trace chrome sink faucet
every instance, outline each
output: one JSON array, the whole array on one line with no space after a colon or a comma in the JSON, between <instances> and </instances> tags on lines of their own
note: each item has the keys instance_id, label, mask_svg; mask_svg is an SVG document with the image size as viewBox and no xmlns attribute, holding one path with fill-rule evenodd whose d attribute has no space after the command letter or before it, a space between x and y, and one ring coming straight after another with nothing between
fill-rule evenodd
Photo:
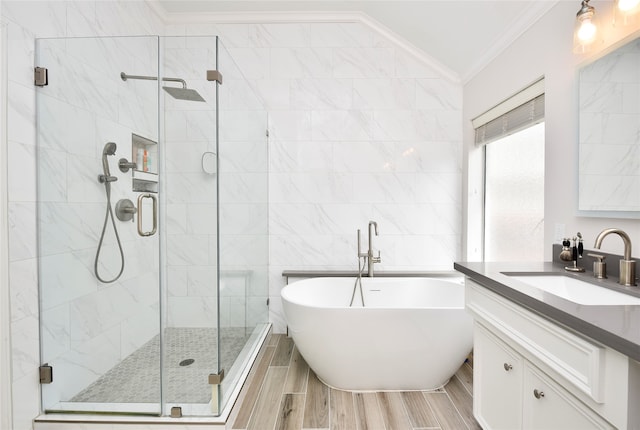
<instances>
[{"instance_id":1,"label":"chrome sink faucet","mask_svg":"<svg viewBox=\"0 0 640 430\"><path fill-rule=\"evenodd\" d=\"M618 234L622 239L624 243L624 256L619 262L620 272L619 283L626 286L636 286L635 277L635 261L631 259L632 249L631 240L627 233L617 228L610 228L604 230L597 235L594 247L600 249L603 239L608 235L612 233Z\"/></svg>"}]
</instances>

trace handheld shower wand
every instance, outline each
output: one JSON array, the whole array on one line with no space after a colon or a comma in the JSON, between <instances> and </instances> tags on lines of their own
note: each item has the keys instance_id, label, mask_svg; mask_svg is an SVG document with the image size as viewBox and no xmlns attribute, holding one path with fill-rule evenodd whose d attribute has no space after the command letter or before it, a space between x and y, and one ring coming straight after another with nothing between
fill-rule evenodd
<instances>
[{"instance_id":1,"label":"handheld shower wand","mask_svg":"<svg viewBox=\"0 0 640 430\"><path fill-rule=\"evenodd\" d=\"M107 156L111 156L115 155L117 146L114 142L109 142L105 144L102 155L103 174L98 176L99 183L115 182L118 178L114 176L111 176Z\"/></svg>"},{"instance_id":2,"label":"handheld shower wand","mask_svg":"<svg viewBox=\"0 0 640 430\"><path fill-rule=\"evenodd\" d=\"M104 283L111 283L117 280L122 274L124 270L125 262L123 250L115 222L111 202L111 182L117 181L118 177L111 176L107 157L115 155L117 146L114 142L109 142L105 144L102 155L102 160L103 174L97 176L100 183L104 183L105 187L107 204L105 217L101 235L99 241L94 262L94 272L98 280ZM121 260L121 267L119 273L112 279L106 280L101 277L98 272L98 263L109 217L111 217L112 223L120 254Z\"/></svg>"}]
</instances>

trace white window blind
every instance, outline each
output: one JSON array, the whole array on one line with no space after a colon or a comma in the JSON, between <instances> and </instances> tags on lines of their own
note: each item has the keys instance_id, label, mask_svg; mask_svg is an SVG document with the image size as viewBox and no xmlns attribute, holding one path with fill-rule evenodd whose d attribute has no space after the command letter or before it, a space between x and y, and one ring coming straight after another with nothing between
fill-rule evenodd
<instances>
[{"instance_id":1,"label":"white window blind","mask_svg":"<svg viewBox=\"0 0 640 430\"><path fill-rule=\"evenodd\" d=\"M544 89L544 80L542 79L535 83L481 115L472 121L475 131L475 141L476 145L483 145L544 121L545 102Z\"/></svg>"}]
</instances>

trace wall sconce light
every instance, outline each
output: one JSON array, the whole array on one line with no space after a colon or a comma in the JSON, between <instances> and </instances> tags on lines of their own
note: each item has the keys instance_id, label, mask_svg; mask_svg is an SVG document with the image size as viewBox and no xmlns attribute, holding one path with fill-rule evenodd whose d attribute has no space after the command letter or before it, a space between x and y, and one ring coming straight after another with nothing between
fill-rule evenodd
<instances>
[{"instance_id":1,"label":"wall sconce light","mask_svg":"<svg viewBox=\"0 0 640 430\"><path fill-rule=\"evenodd\" d=\"M597 38L598 28L597 18L594 7L589 5L589 0L583 0L580 10L576 13L576 24L574 32L574 53L584 53L589 52ZM622 0L625 1L632 1L630 0Z\"/></svg>"},{"instance_id":2,"label":"wall sconce light","mask_svg":"<svg viewBox=\"0 0 640 430\"><path fill-rule=\"evenodd\" d=\"M640 13L640 0L615 0L614 11L613 15L614 19L613 25L627 25L635 23L639 11Z\"/></svg>"}]
</instances>

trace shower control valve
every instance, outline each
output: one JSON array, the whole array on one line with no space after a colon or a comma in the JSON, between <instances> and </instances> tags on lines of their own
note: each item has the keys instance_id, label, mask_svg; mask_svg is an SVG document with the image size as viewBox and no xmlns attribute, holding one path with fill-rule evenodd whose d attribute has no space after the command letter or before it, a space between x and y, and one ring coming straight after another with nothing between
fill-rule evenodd
<instances>
[{"instance_id":1,"label":"shower control valve","mask_svg":"<svg viewBox=\"0 0 640 430\"><path fill-rule=\"evenodd\" d=\"M125 158L120 158L118 165L121 172L126 173L131 169L135 169L138 165L134 162L130 162Z\"/></svg>"}]
</instances>

